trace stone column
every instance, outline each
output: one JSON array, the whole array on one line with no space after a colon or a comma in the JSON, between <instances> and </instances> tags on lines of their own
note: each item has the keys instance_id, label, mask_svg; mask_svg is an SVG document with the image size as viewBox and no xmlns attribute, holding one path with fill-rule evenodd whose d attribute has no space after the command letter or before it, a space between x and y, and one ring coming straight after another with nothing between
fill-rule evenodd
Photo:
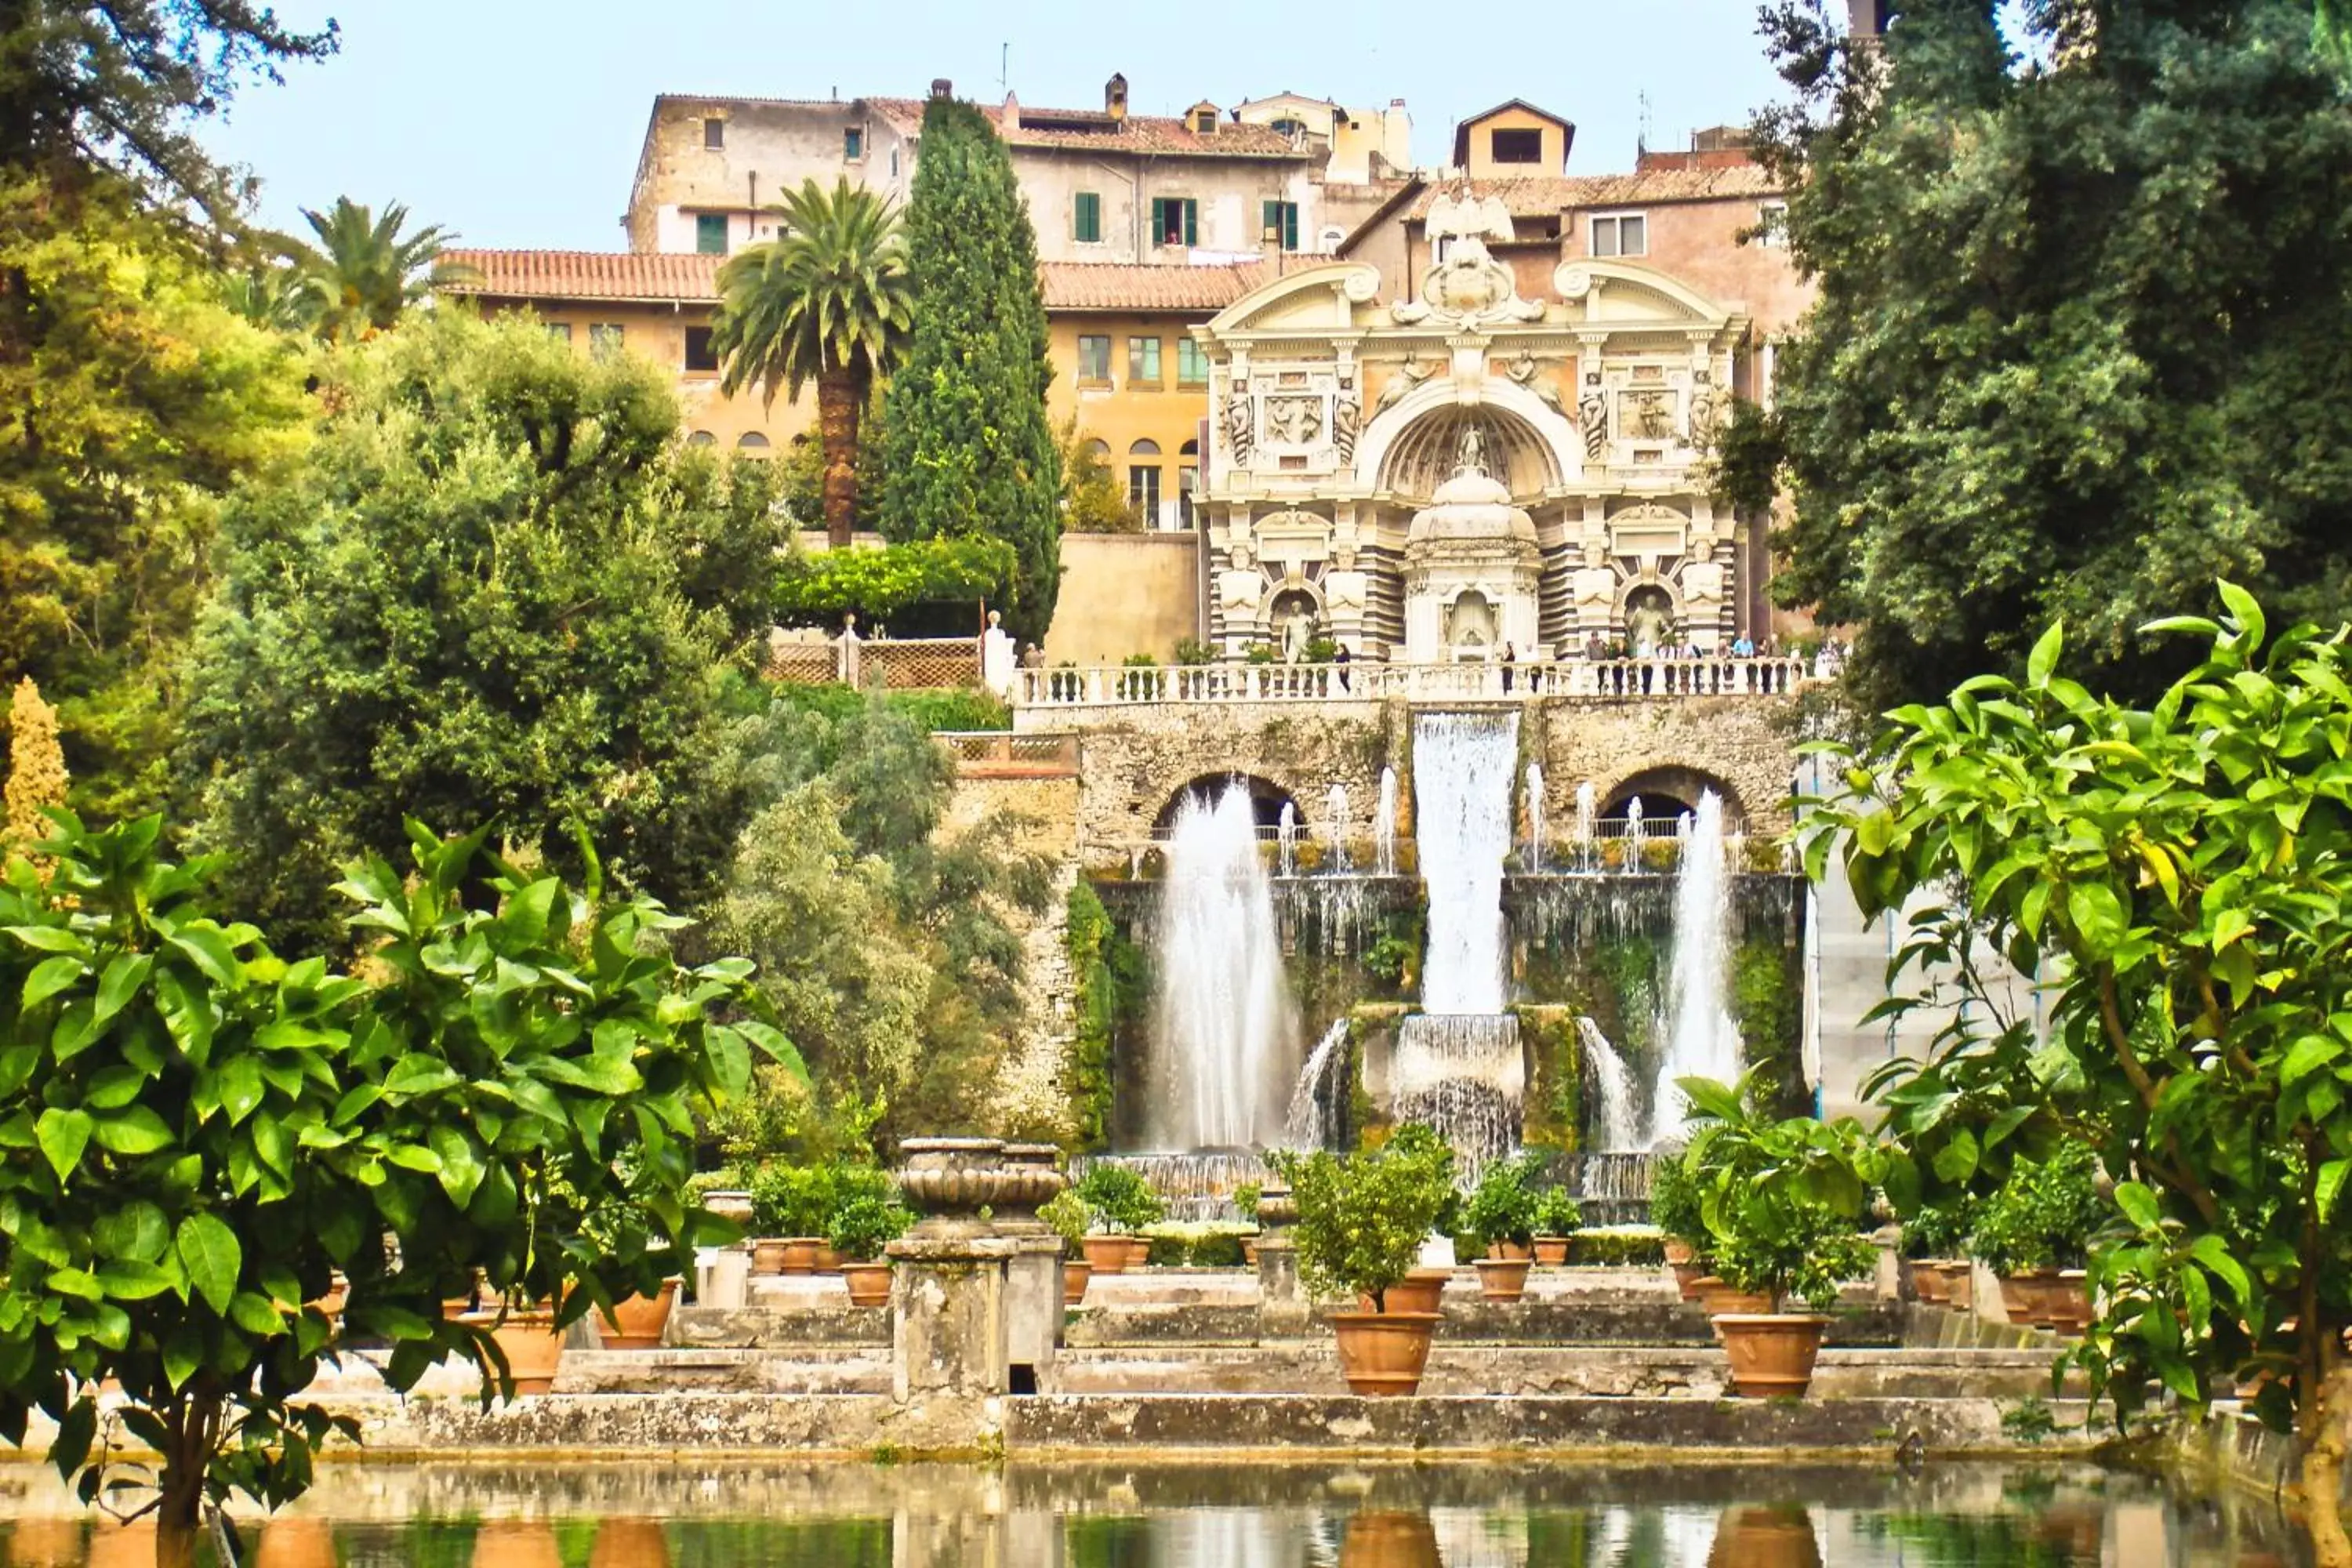
<instances>
[{"instance_id":1,"label":"stone column","mask_svg":"<svg viewBox=\"0 0 2352 1568\"><path fill-rule=\"evenodd\" d=\"M1067 1186L1067 1176L1058 1169L1059 1150L1053 1144L1008 1144L1003 1152L1010 1195L993 1206L993 1227L1015 1247L1007 1266L1008 1361L1013 1392L1051 1393L1054 1357L1064 1320L1062 1241L1036 1215L1036 1209Z\"/></svg>"},{"instance_id":2,"label":"stone column","mask_svg":"<svg viewBox=\"0 0 2352 1568\"><path fill-rule=\"evenodd\" d=\"M1262 1325L1271 1331L1296 1331L1304 1329L1311 1317L1310 1304L1301 1282L1291 1229L1297 1217L1296 1202L1286 1182L1275 1175L1263 1186L1257 1210L1261 1229L1256 1247Z\"/></svg>"},{"instance_id":3,"label":"stone column","mask_svg":"<svg viewBox=\"0 0 2352 1568\"><path fill-rule=\"evenodd\" d=\"M1006 1184L1001 1141L982 1139L906 1140L898 1188L922 1217L912 1230L886 1249L892 1265L893 1393L900 1405L978 1401L1009 1391L1009 1345L1006 1293L1008 1263L1017 1248L1011 1239L997 1236L981 1213L998 1201Z\"/></svg>"}]
</instances>

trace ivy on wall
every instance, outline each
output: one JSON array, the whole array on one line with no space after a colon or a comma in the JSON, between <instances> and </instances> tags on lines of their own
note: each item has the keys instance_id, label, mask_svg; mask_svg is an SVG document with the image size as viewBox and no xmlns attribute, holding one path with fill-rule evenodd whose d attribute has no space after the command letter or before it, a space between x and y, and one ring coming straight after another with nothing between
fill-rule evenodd
<instances>
[{"instance_id":1,"label":"ivy on wall","mask_svg":"<svg viewBox=\"0 0 2352 1568\"><path fill-rule=\"evenodd\" d=\"M1142 994L1144 984L1142 951L1123 936L1092 887L1083 879L1075 885L1068 898L1066 948L1074 981L1075 1034L1065 1064L1063 1089L1069 1104L1076 1150L1101 1150L1109 1144L1115 1096L1112 1068L1114 1046L1123 1016Z\"/></svg>"},{"instance_id":2,"label":"ivy on wall","mask_svg":"<svg viewBox=\"0 0 2352 1568\"><path fill-rule=\"evenodd\" d=\"M1519 1021L1523 1045L1533 1065L1525 1107L1523 1141L1528 1146L1575 1152L1580 1149L1583 1115L1581 1043L1575 1024L1579 1010L1572 1006L1521 1006L1514 1010Z\"/></svg>"}]
</instances>

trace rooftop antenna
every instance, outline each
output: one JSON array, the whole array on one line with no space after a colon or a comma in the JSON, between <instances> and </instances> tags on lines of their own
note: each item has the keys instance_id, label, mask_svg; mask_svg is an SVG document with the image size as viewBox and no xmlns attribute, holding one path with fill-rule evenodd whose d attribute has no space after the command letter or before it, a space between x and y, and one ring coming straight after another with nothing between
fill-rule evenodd
<instances>
[{"instance_id":1,"label":"rooftop antenna","mask_svg":"<svg viewBox=\"0 0 2352 1568\"><path fill-rule=\"evenodd\" d=\"M1009 40L1001 44L1000 76L1000 96L1009 91Z\"/></svg>"},{"instance_id":2,"label":"rooftop antenna","mask_svg":"<svg viewBox=\"0 0 2352 1568\"><path fill-rule=\"evenodd\" d=\"M1639 129L1637 145L1637 155L1646 153L1652 130L1652 104L1649 93L1644 89L1638 94L1639 112Z\"/></svg>"}]
</instances>

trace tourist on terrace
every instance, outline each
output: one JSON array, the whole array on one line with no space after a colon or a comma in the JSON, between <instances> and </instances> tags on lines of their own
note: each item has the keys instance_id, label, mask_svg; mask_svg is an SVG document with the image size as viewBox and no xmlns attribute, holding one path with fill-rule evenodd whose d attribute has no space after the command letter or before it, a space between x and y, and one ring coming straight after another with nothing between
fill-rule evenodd
<instances>
[{"instance_id":1,"label":"tourist on terrace","mask_svg":"<svg viewBox=\"0 0 2352 1568\"><path fill-rule=\"evenodd\" d=\"M1351 664L1351 655L1347 645L1341 641L1335 649L1332 661L1338 668L1338 683L1343 691L1351 689L1348 667Z\"/></svg>"},{"instance_id":2,"label":"tourist on terrace","mask_svg":"<svg viewBox=\"0 0 2352 1568\"><path fill-rule=\"evenodd\" d=\"M1511 668L1516 662L1517 658L1515 645L1507 641L1500 661L1503 667L1501 677L1503 692L1507 695L1513 690L1513 671Z\"/></svg>"},{"instance_id":3,"label":"tourist on terrace","mask_svg":"<svg viewBox=\"0 0 2352 1568\"><path fill-rule=\"evenodd\" d=\"M1755 657L1757 651L1755 644L1745 633L1735 638L1731 651L1735 658L1747 658Z\"/></svg>"},{"instance_id":4,"label":"tourist on terrace","mask_svg":"<svg viewBox=\"0 0 2352 1568\"><path fill-rule=\"evenodd\" d=\"M1600 631L1596 629L1589 635L1585 651L1588 659L1596 662L1606 660L1611 657L1610 646Z\"/></svg>"}]
</instances>

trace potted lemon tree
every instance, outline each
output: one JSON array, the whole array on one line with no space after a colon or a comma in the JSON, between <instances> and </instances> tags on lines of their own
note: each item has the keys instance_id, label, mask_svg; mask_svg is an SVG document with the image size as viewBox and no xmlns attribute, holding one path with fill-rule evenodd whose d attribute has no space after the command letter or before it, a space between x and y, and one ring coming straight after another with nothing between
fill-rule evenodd
<instances>
[{"instance_id":1,"label":"potted lemon tree","mask_svg":"<svg viewBox=\"0 0 2352 1568\"><path fill-rule=\"evenodd\" d=\"M1091 1230L1084 1244L1087 1258L1095 1274L1115 1274L1143 1267L1150 1247L1139 1233L1163 1217L1164 1205L1143 1175L1129 1167L1100 1162L1089 1167L1073 1189L1087 1208Z\"/></svg>"},{"instance_id":2,"label":"potted lemon tree","mask_svg":"<svg viewBox=\"0 0 2352 1568\"><path fill-rule=\"evenodd\" d=\"M915 1216L893 1195L877 1196L868 1193L848 1199L835 1210L827 1226L826 1241L841 1257L840 1268L853 1307L877 1307L888 1304L892 1267L884 1257L884 1248L911 1227Z\"/></svg>"},{"instance_id":3,"label":"potted lemon tree","mask_svg":"<svg viewBox=\"0 0 2352 1568\"><path fill-rule=\"evenodd\" d=\"M1066 1188L1038 1208L1038 1217L1062 1240L1064 1250L1064 1305L1076 1306L1083 1301L1093 1270L1086 1252L1089 1224L1088 1209L1074 1190Z\"/></svg>"},{"instance_id":4,"label":"potted lemon tree","mask_svg":"<svg viewBox=\"0 0 2352 1568\"><path fill-rule=\"evenodd\" d=\"M2018 1158L2000 1187L1978 1207L1969 1233L1969 1248L1999 1279L2004 1310L2011 1322L2079 1332L2092 1320L2084 1271L2089 1239L2109 1217L2096 1189L2096 1155L2087 1143L2058 1144L2044 1159Z\"/></svg>"},{"instance_id":5,"label":"potted lemon tree","mask_svg":"<svg viewBox=\"0 0 2352 1568\"><path fill-rule=\"evenodd\" d=\"M1540 1210L1539 1195L1534 1184L1540 1163L1531 1156L1491 1162L1484 1171L1463 1212L1464 1227L1480 1254L1475 1260L1483 1293L1489 1300L1514 1301L1521 1299L1533 1258L1532 1247Z\"/></svg>"},{"instance_id":6,"label":"potted lemon tree","mask_svg":"<svg viewBox=\"0 0 2352 1568\"><path fill-rule=\"evenodd\" d=\"M1351 1154L1278 1152L1271 1157L1292 1188L1299 1216L1293 1233L1302 1279L1316 1294L1356 1296L1359 1310L1331 1314L1343 1373L1351 1390L1359 1394L1406 1395L1417 1391L1439 1313L1399 1310L1389 1296L1412 1273L1423 1245L1453 1197L1452 1153L1435 1138L1399 1138L1377 1149Z\"/></svg>"}]
</instances>

